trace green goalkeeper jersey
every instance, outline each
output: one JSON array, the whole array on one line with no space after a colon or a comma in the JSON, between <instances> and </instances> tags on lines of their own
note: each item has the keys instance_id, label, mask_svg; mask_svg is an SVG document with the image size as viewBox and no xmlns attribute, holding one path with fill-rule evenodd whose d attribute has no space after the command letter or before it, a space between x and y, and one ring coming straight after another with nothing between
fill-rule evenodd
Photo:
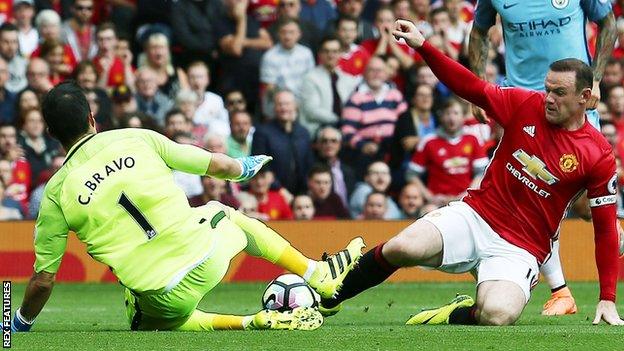
<instances>
[{"instance_id":1,"label":"green goalkeeper jersey","mask_svg":"<svg viewBox=\"0 0 624 351\"><path fill-rule=\"evenodd\" d=\"M68 231L74 231L79 239L86 244L88 253L96 260L109 266L123 285L138 292L157 291L173 287L187 272L205 260L210 254L213 244L211 217L201 218L211 215L190 207L184 192L173 182L172 169L199 175L205 175L212 157L210 153L195 146L178 144L155 132L142 129L125 129L86 135L68 151L65 163L46 185L35 230L35 272L57 273L66 247Z\"/></svg>"}]
</instances>

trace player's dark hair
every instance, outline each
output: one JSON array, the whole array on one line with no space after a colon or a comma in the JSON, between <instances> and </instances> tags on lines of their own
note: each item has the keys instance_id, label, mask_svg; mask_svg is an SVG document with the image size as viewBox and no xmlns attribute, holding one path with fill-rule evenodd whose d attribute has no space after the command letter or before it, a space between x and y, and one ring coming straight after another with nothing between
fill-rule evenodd
<instances>
[{"instance_id":1,"label":"player's dark hair","mask_svg":"<svg viewBox=\"0 0 624 351\"><path fill-rule=\"evenodd\" d=\"M61 142L64 146L68 147L82 135L88 132L90 126L89 124L90 108L83 91L74 81L70 80L62 83L50 90L45 96L42 103L42 110L44 119L48 127L49 132Z\"/></svg>"},{"instance_id":2,"label":"player's dark hair","mask_svg":"<svg viewBox=\"0 0 624 351\"><path fill-rule=\"evenodd\" d=\"M576 92L578 93L587 88L591 89L593 85L593 74L592 70L589 65L578 59L574 58L568 58L559 60L552 63L549 67L550 71L557 72L575 72L576 84Z\"/></svg>"},{"instance_id":3,"label":"player's dark hair","mask_svg":"<svg viewBox=\"0 0 624 351\"><path fill-rule=\"evenodd\" d=\"M317 174L321 174L326 173L332 176L331 168L327 165L322 163L315 163L308 172L307 176L309 180L310 179Z\"/></svg>"}]
</instances>

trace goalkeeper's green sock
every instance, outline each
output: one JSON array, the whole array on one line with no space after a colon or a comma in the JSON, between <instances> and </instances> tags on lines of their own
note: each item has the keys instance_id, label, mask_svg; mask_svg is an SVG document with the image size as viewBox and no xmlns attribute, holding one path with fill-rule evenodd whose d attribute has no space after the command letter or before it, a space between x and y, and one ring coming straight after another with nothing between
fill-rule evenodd
<instances>
[{"instance_id":1,"label":"goalkeeper's green sock","mask_svg":"<svg viewBox=\"0 0 624 351\"><path fill-rule=\"evenodd\" d=\"M249 217L238 211L230 211L230 220L244 231L248 239L248 243L244 251L253 256L263 258L289 271L302 277L306 280L311 276L315 269L317 262L305 256L299 251L291 246L283 237L260 221L256 219Z\"/></svg>"}]
</instances>

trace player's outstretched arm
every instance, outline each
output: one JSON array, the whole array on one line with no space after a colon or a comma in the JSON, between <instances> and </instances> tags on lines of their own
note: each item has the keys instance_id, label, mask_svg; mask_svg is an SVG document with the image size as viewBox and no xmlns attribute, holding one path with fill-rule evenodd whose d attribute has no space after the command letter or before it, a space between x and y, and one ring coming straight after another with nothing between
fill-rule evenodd
<instances>
[{"instance_id":1,"label":"player's outstretched arm","mask_svg":"<svg viewBox=\"0 0 624 351\"><path fill-rule=\"evenodd\" d=\"M33 274L26 289L24 299L20 308L15 313L11 326L11 332L25 332L30 330L33 324L35 319L41 311L48 300L51 294L55 277L55 274L43 272Z\"/></svg>"},{"instance_id":2,"label":"player's outstretched arm","mask_svg":"<svg viewBox=\"0 0 624 351\"><path fill-rule=\"evenodd\" d=\"M405 20L396 20L393 34L397 39L402 38L412 47L418 50L421 55L438 79L452 90L456 94L472 103L484 108L489 107L489 101L484 91L485 88L489 83L480 79L472 72L448 57L431 45L426 42L422 34L412 22Z\"/></svg>"},{"instance_id":3,"label":"player's outstretched arm","mask_svg":"<svg viewBox=\"0 0 624 351\"><path fill-rule=\"evenodd\" d=\"M207 171L206 175L238 182L246 181L253 177L264 165L272 160L272 156L262 155L256 155L234 159L226 155L222 154L214 153Z\"/></svg>"}]
</instances>

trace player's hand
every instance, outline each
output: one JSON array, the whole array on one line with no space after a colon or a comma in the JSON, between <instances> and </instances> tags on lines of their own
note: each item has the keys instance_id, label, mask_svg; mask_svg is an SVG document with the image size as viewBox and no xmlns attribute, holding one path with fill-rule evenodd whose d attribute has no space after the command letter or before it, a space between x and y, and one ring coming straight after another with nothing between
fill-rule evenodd
<instances>
[{"instance_id":1,"label":"player's hand","mask_svg":"<svg viewBox=\"0 0 624 351\"><path fill-rule=\"evenodd\" d=\"M240 176L231 180L235 182L242 182L246 181L250 179L258 173L262 167L273 159L271 156L263 155L256 155L252 156L237 158L236 161L240 164L242 171Z\"/></svg>"},{"instance_id":2,"label":"player's hand","mask_svg":"<svg viewBox=\"0 0 624 351\"><path fill-rule=\"evenodd\" d=\"M405 20L396 20L394 29L392 33L396 39L403 38L409 46L414 48L418 48L422 46L425 40L425 39L421 32L417 28L413 22Z\"/></svg>"},{"instance_id":3,"label":"player's hand","mask_svg":"<svg viewBox=\"0 0 624 351\"><path fill-rule=\"evenodd\" d=\"M18 309L15 313L14 317L11 324L11 332L15 333L16 332L28 332L31 328L34 322L28 322L23 319L20 314Z\"/></svg>"},{"instance_id":4,"label":"player's hand","mask_svg":"<svg viewBox=\"0 0 624 351\"><path fill-rule=\"evenodd\" d=\"M595 325L599 324L601 320L604 320L607 324L612 325L624 325L624 322L619 316L614 302L606 300L601 300L598 304L596 310L596 315L593 324Z\"/></svg>"},{"instance_id":5,"label":"player's hand","mask_svg":"<svg viewBox=\"0 0 624 351\"><path fill-rule=\"evenodd\" d=\"M485 111L477 105L471 104L471 108L473 116L474 116L477 121L484 124L488 124L489 123L489 119L486 115Z\"/></svg>"},{"instance_id":6,"label":"player's hand","mask_svg":"<svg viewBox=\"0 0 624 351\"><path fill-rule=\"evenodd\" d=\"M586 106L586 109L595 109L601 97L600 88L600 82L598 81L594 81L593 84L592 90L592 94Z\"/></svg>"}]
</instances>

